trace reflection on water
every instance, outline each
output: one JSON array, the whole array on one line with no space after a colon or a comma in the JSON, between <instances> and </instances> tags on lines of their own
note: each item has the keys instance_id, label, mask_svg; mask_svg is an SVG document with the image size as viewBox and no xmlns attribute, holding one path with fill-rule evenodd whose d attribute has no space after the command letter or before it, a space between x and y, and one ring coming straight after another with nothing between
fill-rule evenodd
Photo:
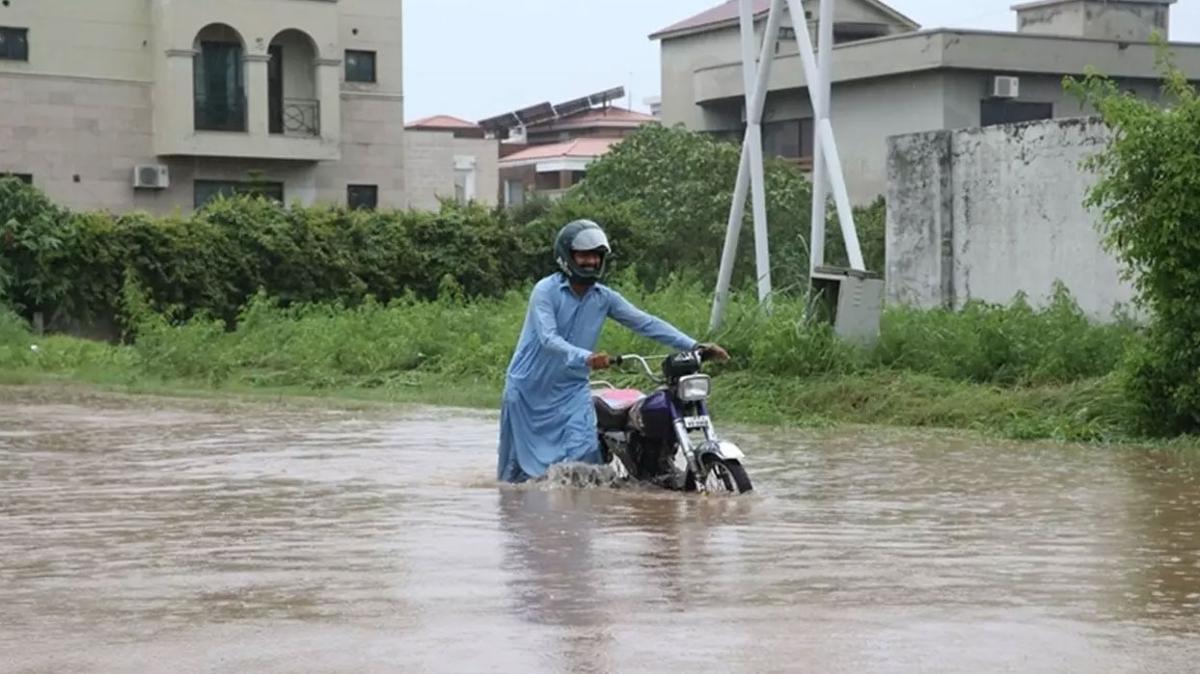
<instances>
[{"instance_id":1,"label":"reflection on water","mask_svg":"<svg viewBox=\"0 0 1200 674\"><path fill-rule=\"evenodd\" d=\"M737 433L758 491L744 498L682 496L641 488L580 488L563 479L511 488L493 484L496 416L442 410L344 411L95 396L78 400L28 399L10 388L0 400L0 672L662 671L685 666L726 671L938 672L1191 671L1200 651L1200 495L1193 472L1133 450L1002 444L965 436L873 430Z\"/></svg>"}]
</instances>

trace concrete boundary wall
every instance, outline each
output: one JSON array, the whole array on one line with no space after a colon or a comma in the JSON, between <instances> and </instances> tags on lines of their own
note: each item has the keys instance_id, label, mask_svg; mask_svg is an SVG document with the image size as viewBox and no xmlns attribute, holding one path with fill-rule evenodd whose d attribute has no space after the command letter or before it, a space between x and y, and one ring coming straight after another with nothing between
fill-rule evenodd
<instances>
[{"instance_id":1,"label":"concrete boundary wall","mask_svg":"<svg viewBox=\"0 0 1200 674\"><path fill-rule=\"evenodd\" d=\"M888 139L887 302L929 308L959 308L972 299L1006 304L1023 291L1035 305L1045 303L1056 281L1064 282L1086 313L1100 320L1111 318L1116 308L1132 304L1133 286L1120 278L1120 265L1101 245L1097 213L1083 207L1087 189L1097 180L1080 165L1083 160L1103 148L1109 133L1097 119L1077 118L1012 125L900 135Z\"/></svg>"}]
</instances>

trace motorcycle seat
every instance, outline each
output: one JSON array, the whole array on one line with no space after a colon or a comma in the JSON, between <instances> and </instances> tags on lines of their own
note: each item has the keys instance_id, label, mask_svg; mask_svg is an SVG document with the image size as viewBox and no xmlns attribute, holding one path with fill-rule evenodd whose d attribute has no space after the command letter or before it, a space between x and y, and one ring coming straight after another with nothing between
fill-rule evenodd
<instances>
[{"instance_id":1,"label":"motorcycle seat","mask_svg":"<svg viewBox=\"0 0 1200 674\"><path fill-rule=\"evenodd\" d=\"M641 400L645 397L643 393L634 389L612 389L592 393L596 413L598 427L602 430L624 430L627 424L630 410Z\"/></svg>"}]
</instances>

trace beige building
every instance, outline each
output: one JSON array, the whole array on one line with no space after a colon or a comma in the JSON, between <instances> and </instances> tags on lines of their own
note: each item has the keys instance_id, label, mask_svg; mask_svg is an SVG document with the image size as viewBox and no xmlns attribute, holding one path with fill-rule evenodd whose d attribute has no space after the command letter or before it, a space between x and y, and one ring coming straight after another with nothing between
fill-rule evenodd
<instances>
[{"instance_id":1,"label":"beige building","mask_svg":"<svg viewBox=\"0 0 1200 674\"><path fill-rule=\"evenodd\" d=\"M25 175L57 202L76 208L141 209L158 212L190 209L219 193L259 190L291 202L331 202L359 206L404 207L413 202L406 186L401 1L391 0L11 0L0 6L0 171Z\"/></svg>"},{"instance_id":2,"label":"beige building","mask_svg":"<svg viewBox=\"0 0 1200 674\"><path fill-rule=\"evenodd\" d=\"M485 137L484 129L475 123L448 115L436 115L409 123L405 128L406 166L405 176L410 206L434 211L444 199L461 203L474 201L493 207L497 202L499 190L499 140Z\"/></svg>"},{"instance_id":3,"label":"beige building","mask_svg":"<svg viewBox=\"0 0 1200 674\"><path fill-rule=\"evenodd\" d=\"M1088 113L1061 85L1064 75L1082 75L1089 66L1118 80L1124 89L1154 100L1160 93L1154 46L1147 42L1154 30L1168 36L1171 0L1046 0L1014 6L1017 32L940 29L923 30L895 9L875 0L840 0L834 30L831 116L851 197L857 203L868 202L887 191L887 138L902 134L1074 116ZM744 129L744 92L736 1L731 1L651 35L661 42L663 122L740 140ZM764 150L807 166L812 154L812 111L790 16L785 16L770 81L763 123ZM1178 66L1200 79L1200 44L1172 44ZM756 0L756 27L761 40L769 1ZM806 23L815 40L814 3L808 3Z\"/></svg>"}]
</instances>

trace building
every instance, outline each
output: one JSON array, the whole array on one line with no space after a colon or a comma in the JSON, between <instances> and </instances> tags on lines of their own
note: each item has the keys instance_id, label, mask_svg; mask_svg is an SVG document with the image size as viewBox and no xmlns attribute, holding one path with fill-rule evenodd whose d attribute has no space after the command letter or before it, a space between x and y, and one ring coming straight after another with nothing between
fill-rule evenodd
<instances>
[{"instance_id":1,"label":"building","mask_svg":"<svg viewBox=\"0 0 1200 674\"><path fill-rule=\"evenodd\" d=\"M941 29L922 30L898 11L875 0L840 0L834 30L831 116L851 197L856 203L866 203L887 191L887 138L901 134L1086 115L1079 101L1062 90L1064 75L1082 75L1089 66L1118 80L1124 89L1155 100L1160 92L1155 47L1147 42L1155 30L1168 35L1172 0L1045 0L1015 6L1017 32ZM728 2L651 35L662 44L663 123L740 139L744 129L744 92L736 2ZM790 16L785 16L773 67L763 121L764 148L769 154L790 158L807 167L812 155L812 111ZM1175 43L1173 48L1179 67L1200 78L1200 45ZM756 0L756 28L761 39L769 1ZM810 11L808 28L815 41L816 28Z\"/></svg>"},{"instance_id":2,"label":"building","mask_svg":"<svg viewBox=\"0 0 1200 674\"><path fill-rule=\"evenodd\" d=\"M408 205L414 208L436 209L444 198L462 203L474 201L491 206L497 205L499 190L499 140L487 137L484 130L478 124L448 115L436 115L411 122L405 128L406 163L405 182L408 194Z\"/></svg>"},{"instance_id":3,"label":"building","mask_svg":"<svg viewBox=\"0 0 1200 674\"><path fill-rule=\"evenodd\" d=\"M364 207L406 205L401 1L395 0L106 0L17 0L0 6L0 171L25 175L57 202L80 209L187 211L218 194L257 190L290 202L332 202Z\"/></svg>"},{"instance_id":4,"label":"building","mask_svg":"<svg viewBox=\"0 0 1200 674\"><path fill-rule=\"evenodd\" d=\"M529 193L556 199L584 178L588 164L608 152L609 148L644 125L657 121L653 116L612 105L613 101L625 96L623 88L619 87L556 105L543 103L484 120L479 123L490 136L502 139L500 169L501 199L505 205L521 204Z\"/></svg>"}]
</instances>

